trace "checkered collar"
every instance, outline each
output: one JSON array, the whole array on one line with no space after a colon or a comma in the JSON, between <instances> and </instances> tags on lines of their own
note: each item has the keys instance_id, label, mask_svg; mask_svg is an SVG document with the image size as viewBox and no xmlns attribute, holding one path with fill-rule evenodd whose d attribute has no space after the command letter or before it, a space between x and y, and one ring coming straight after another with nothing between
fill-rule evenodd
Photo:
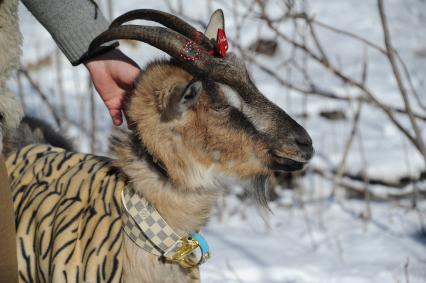
<instances>
[{"instance_id":1,"label":"checkered collar","mask_svg":"<svg viewBox=\"0 0 426 283\"><path fill-rule=\"evenodd\" d=\"M206 261L209 257L209 249L206 241L199 233L195 233L188 235L180 235L173 230L162 217L156 209L144 198L139 195L131 188L127 187L122 193L122 198L123 206L122 213L123 229L132 241L141 248L148 252L167 260L174 262L178 262L182 267L194 267ZM201 254L199 260L192 259L188 256L198 248L200 248Z\"/></svg>"}]
</instances>

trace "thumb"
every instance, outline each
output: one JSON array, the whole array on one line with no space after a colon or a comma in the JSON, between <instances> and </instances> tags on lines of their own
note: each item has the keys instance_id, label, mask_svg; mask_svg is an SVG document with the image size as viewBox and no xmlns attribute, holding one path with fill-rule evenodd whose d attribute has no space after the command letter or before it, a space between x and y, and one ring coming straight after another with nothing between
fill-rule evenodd
<instances>
[{"instance_id":1,"label":"thumb","mask_svg":"<svg viewBox=\"0 0 426 283\"><path fill-rule=\"evenodd\" d=\"M116 126L120 126L122 123L123 122L122 113L120 109L108 109L114 125Z\"/></svg>"}]
</instances>

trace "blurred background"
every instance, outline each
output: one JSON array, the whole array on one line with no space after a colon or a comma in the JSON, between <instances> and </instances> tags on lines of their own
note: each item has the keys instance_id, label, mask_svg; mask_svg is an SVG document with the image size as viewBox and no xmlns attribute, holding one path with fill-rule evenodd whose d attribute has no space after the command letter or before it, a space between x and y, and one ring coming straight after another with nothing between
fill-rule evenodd
<instances>
[{"instance_id":1,"label":"blurred background","mask_svg":"<svg viewBox=\"0 0 426 283\"><path fill-rule=\"evenodd\" d=\"M426 31L426 0L386 0L381 7L376 0L199 0L195 1L163 0L123 1L97 0L99 7L106 17L111 19L131 9L150 8L171 12L182 17L203 31L212 12L219 7L225 12L227 34L231 51L244 58L256 84L263 93L286 111L308 130L313 139L316 155L303 173L276 175L267 187L272 212L261 213L246 192L251 189L237 184L230 184L225 195L219 201L210 223L204 231L213 252L212 259L201 268L203 282L250 282L279 283L335 282L339 283L386 282L426 282ZM21 29L24 39L22 66L8 86L21 100L27 114L47 120L70 136L81 151L106 155L112 124L105 107L93 88L84 67L72 67L40 24L20 5ZM160 51L139 42L123 41L120 48L143 67L149 61L167 56Z\"/></svg>"}]
</instances>

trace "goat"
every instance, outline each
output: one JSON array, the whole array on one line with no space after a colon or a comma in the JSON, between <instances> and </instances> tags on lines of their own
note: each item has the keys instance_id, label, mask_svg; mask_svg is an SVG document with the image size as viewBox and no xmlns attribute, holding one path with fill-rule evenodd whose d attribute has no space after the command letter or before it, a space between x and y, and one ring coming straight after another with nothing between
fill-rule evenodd
<instances>
[{"instance_id":1,"label":"goat","mask_svg":"<svg viewBox=\"0 0 426 283\"><path fill-rule=\"evenodd\" d=\"M313 155L312 141L307 132L285 112L262 95L250 78L243 62L232 54L225 55L213 39L224 30L224 18L221 9L214 13L204 34L173 15L153 10L135 10L122 15L113 22L109 29L93 41L91 51L106 42L121 39L134 39L149 43L171 55L174 59L153 62L147 66L135 84L135 88L125 102L125 113L130 131L112 139L111 148L116 158L112 159L74 153L51 147L28 146L14 154L9 153L8 163L17 217L18 237L30 237L31 249L24 248L29 240L22 239L18 246L22 259L20 263L21 279L27 276L44 280L105 281L109 278L126 282L199 282L198 264L206 258L194 259L193 248L183 251L192 240L189 236L206 224L221 188L221 180L227 175L261 184L275 171L301 170ZM147 211L157 211L168 227L185 240L176 247L183 257L169 257L166 251L147 252L134 237L126 219L137 219L130 213L129 200L134 196L149 204L138 211L140 218L148 217ZM136 19L154 20L167 27L123 25L127 21ZM255 195L260 204L266 205L263 186L256 186ZM28 192L29 188L45 195L41 201L28 200L26 196L37 192ZM98 221L88 238L85 225L93 224L92 217ZM196 246L203 248L203 239L197 238ZM141 228L146 241L154 240ZM70 266L73 257L83 263ZM75 209L75 202L84 203L87 207L80 205ZM99 252L99 246L112 248ZM55 200L46 201L53 193ZM46 131L42 129L38 133L43 136ZM99 198L105 199L103 204L99 204ZM60 237L64 243L56 245ZM82 170L88 173L85 177L81 175ZM91 257L97 257L95 266ZM54 170L59 177L52 177ZM39 215L39 209L47 210ZM70 193L72 186L77 192Z\"/></svg>"}]
</instances>

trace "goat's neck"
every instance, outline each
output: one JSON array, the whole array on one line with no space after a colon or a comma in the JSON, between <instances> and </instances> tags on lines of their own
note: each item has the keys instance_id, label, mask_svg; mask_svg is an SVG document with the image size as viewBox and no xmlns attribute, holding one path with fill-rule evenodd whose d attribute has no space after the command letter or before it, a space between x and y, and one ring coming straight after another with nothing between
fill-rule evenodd
<instances>
[{"instance_id":1,"label":"goat's neck","mask_svg":"<svg viewBox=\"0 0 426 283\"><path fill-rule=\"evenodd\" d=\"M133 159L132 161L127 161L124 166L121 166L125 174L129 177L130 185L153 205L167 222L177 233L184 234L195 232L205 225L207 221L212 207L216 200L216 194L214 188L188 188L176 187L168 178L163 175L145 159L137 160Z\"/></svg>"}]
</instances>

